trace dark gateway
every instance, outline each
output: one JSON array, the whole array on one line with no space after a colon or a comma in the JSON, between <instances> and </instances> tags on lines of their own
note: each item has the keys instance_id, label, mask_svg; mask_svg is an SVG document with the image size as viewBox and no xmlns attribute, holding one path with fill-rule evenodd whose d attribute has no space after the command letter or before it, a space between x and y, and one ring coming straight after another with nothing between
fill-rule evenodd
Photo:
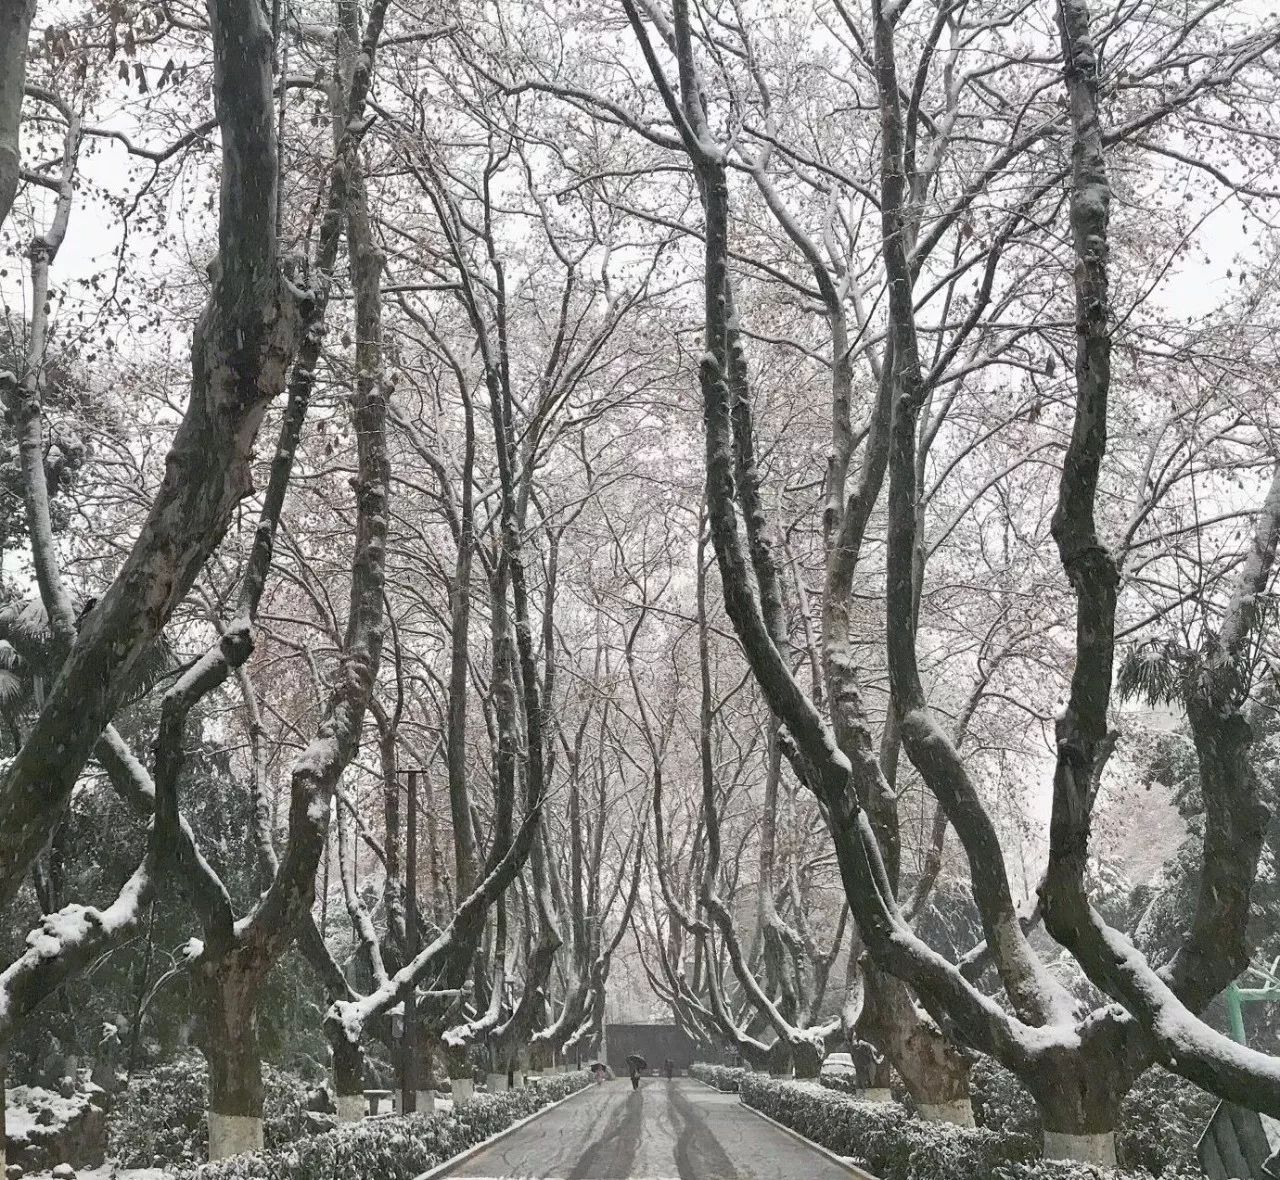
<instances>
[{"instance_id":1,"label":"dark gateway","mask_svg":"<svg viewBox=\"0 0 1280 1180\"><path fill-rule=\"evenodd\" d=\"M605 1025L605 1060L616 1076L627 1076L626 1057L635 1054L645 1058L652 1072L660 1072L664 1061L670 1058L677 1073L686 1073L695 1059L696 1043L675 1024L642 1024L619 1023Z\"/></svg>"}]
</instances>

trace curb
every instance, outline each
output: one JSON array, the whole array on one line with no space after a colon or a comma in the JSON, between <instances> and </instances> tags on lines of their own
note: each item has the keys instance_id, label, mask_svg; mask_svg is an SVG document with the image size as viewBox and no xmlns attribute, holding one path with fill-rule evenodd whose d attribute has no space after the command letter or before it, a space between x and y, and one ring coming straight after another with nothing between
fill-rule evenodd
<instances>
[{"instance_id":1,"label":"curb","mask_svg":"<svg viewBox=\"0 0 1280 1180\"><path fill-rule=\"evenodd\" d=\"M470 1147L457 1155L417 1176L413 1180L436 1180L447 1175L451 1170L530 1123L591 1089L591 1083L544 1107L521 1119L483 1141Z\"/></svg>"},{"instance_id":2,"label":"curb","mask_svg":"<svg viewBox=\"0 0 1280 1180\"><path fill-rule=\"evenodd\" d=\"M875 1176L821 1145L809 1139L793 1129L767 1115L743 1101L739 1094L739 1105L783 1132L824 1156L833 1163L845 1169L861 1180L879 1180Z\"/></svg>"}]
</instances>

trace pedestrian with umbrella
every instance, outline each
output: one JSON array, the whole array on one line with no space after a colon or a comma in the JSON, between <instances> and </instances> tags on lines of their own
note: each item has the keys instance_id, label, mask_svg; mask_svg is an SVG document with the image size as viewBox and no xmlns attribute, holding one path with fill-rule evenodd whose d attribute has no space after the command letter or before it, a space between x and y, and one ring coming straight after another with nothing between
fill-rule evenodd
<instances>
[{"instance_id":1,"label":"pedestrian with umbrella","mask_svg":"<svg viewBox=\"0 0 1280 1180\"><path fill-rule=\"evenodd\" d=\"M641 1073L648 1068L646 1059L637 1054L627 1055L626 1061L628 1068L633 1090L639 1090Z\"/></svg>"}]
</instances>

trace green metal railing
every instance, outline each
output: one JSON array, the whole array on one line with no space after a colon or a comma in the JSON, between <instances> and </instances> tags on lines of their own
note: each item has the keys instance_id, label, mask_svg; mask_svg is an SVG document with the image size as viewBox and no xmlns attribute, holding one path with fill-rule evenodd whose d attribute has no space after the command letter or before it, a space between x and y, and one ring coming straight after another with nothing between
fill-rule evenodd
<instances>
[{"instance_id":1,"label":"green metal railing","mask_svg":"<svg viewBox=\"0 0 1280 1180\"><path fill-rule=\"evenodd\" d=\"M1261 981L1261 986L1242 987L1238 982L1231 983L1226 990L1225 996L1229 1017L1230 1034L1233 1040L1243 1045L1247 1043L1243 1015L1244 1005L1248 1003L1280 1000L1280 956L1268 968L1256 962L1248 967L1242 978L1253 976Z\"/></svg>"}]
</instances>

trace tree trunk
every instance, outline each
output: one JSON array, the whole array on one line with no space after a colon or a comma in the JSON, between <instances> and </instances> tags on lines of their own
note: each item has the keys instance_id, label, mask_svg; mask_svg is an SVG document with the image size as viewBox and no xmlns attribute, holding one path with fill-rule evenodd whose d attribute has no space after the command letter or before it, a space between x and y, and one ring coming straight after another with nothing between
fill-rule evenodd
<instances>
[{"instance_id":1,"label":"tree trunk","mask_svg":"<svg viewBox=\"0 0 1280 1180\"><path fill-rule=\"evenodd\" d=\"M0 1176L5 1176L7 1167L6 1144L7 1127L6 1122L6 1096L7 1074L6 1068L7 1054L3 1047L0 1047Z\"/></svg>"},{"instance_id":2,"label":"tree trunk","mask_svg":"<svg viewBox=\"0 0 1280 1180\"><path fill-rule=\"evenodd\" d=\"M366 1102L363 1090L363 1054L359 1043L348 1038L340 1028L328 1028L328 1032L332 1051L336 1110L339 1123L359 1122L366 1112Z\"/></svg>"},{"instance_id":3,"label":"tree trunk","mask_svg":"<svg viewBox=\"0 0 1280 1180\"><path fill-rule=\"evenodd\" d=\"M540 1073L554 1069L554 1052L551 1046L544 1040L539 1040L531 1043L529 1052L530 1066L535 1073Z\"/></svg>"},{"instance_id":4,"label":"tree trunk","mask_svg":"<svg viewBox=\"0 0 1280 1180\"><path fill-rule=\"evenodd\" d=\"M767 1060L767 1068L771 1077L780 1078L790 1077L792 1070L792 1055L790 1045L780 1037L774 1041L769 1050Z\"/></svg>"},{"instance_id":5,"label":"tree trunk","mask_svg":"<svg viewBox=\"0 0 1280 1180\"><path fill-rule=\"evenodd\" d=\"M823 1058L822 1048L815 1042L803 1042L791 1046L791 1055L795 1073L796 1079L816 1079L819 1075Z\"/></svg>"},{"instance_id":6,"label":"tree trunk","mask_svg":"<svg viewBox=\"0 0 1280 1180\"><path fill-rule=\"evenodd\" d=\"M885 1067L891 1060L897 1068L922 1118L968 1126L975 1125L969 1098L969 1065L953 1043L943 1035L936 1025L919 1011L902 982L865 963L865 1005L858 1031L873 1041L886 1055Z\"/></svg>"},{"instance_id":7,"label":"tree trunk","mask_svg":"<svg viewBox=\"0 0 1280 1180\"><path fill-rule=\"evenodd\" d=\"M30 25L35 9L35 0L7 0L0 7L0 226L4 223L14 200L19 176L20 158L19 150L20 118L24 88L27 48ZM3 1153L3 1142L0 1140L0 1158Z\"/></svg>"},{"instance_id":8,"label":"tree trunk","mask_svg":"<svg viewBox=\"0 0 1280 1180\"><path fill-rule=\"evenodd\" d=\"M455 1106L468 1102L474 1095L474 1078L472 1069L468 1061L465 1046L454 1046L442 1041L441 1048L451 1085L451 1093Z\"/></svg>"},{"instance_id":9,"label":"tree trunk","mask_svg":"<svg viewBox=\"0 0 1280 1180\"><path fill-rule=\"evenodd\" d=\"M1116 1043L1114 1037L1104 1036L1074 1049L1045 1054L1031 1067L1018 1074L1036 1099L1042 1120L1045 1158L1069 1160L1112 1166L1116 1163L1114 1133L1123 1097L1130 1087L1134 1076L1127 1060L1126 1045Z\"/></svg>"},{"instance_id":10,"label":"tree trunk","mask_svg":"<svg viewBox=\"0 0 1280 1180\"><path fill-rule=\"evenodd\" d=\"M201 965L195 977L204 1017L201 1046L209 1066L208 1124L210 1161L263 1148L263 1086L256 1022L257 979L236 959L214 959Z\"/></svg>"}]
</instances>

